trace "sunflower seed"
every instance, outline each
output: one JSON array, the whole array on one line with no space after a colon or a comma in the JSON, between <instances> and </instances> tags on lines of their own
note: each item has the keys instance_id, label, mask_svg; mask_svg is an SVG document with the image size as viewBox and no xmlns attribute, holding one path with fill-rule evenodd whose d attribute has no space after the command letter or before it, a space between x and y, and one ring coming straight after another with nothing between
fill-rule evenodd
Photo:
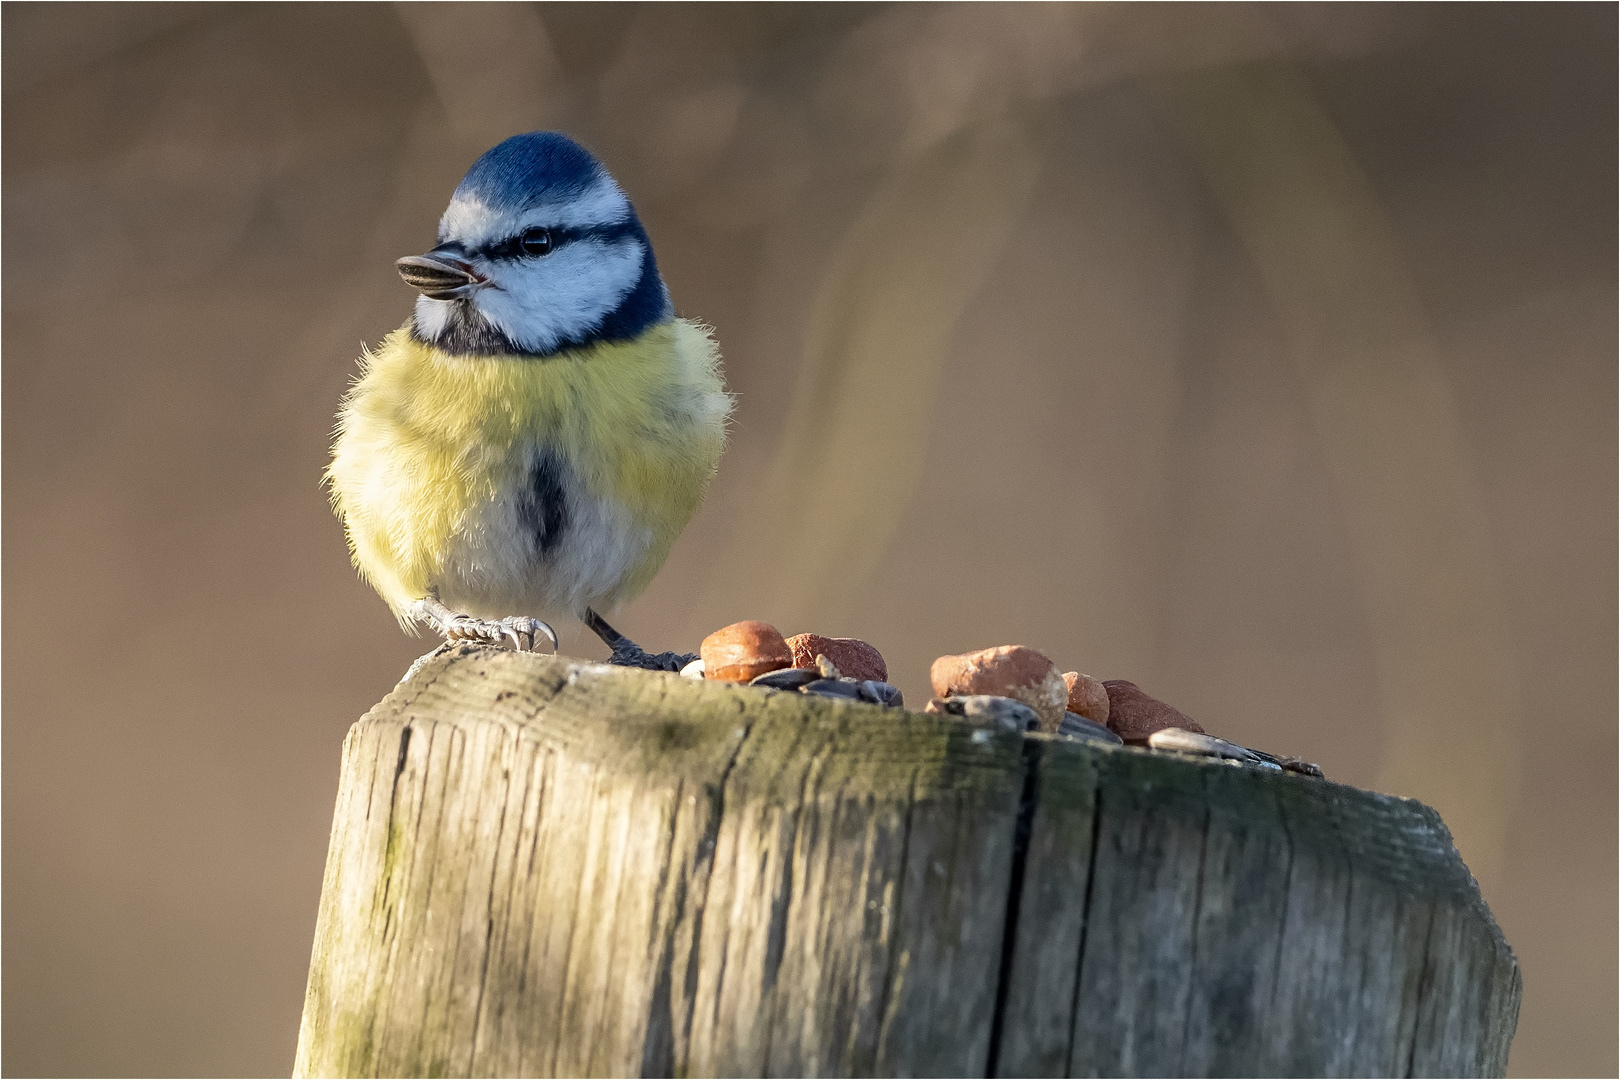
<instances>
[{"instance_id":1,"label":"sunflower seed","mask_svg":"<svg viewBox=\"0 0 1620 1080\"><path fill-rule=\"evenodd\" d=\"M815 695L859 700L861 696L859 684L852 681L845 681L838 679L826 679L822 678L800 686L800 692Z\"/></svg>"},{"instance_id":2,"label":"sunflower seed","mask_svg":"<svg viewBox=\"0 0 1620 1080\"><path fill-rule=\"evenodd\" d=\"M1150 734L1147 744L1154 749L1174 751L1212 757L1225 758L1252 763L1259 762L1259 757L1246 748L1224 740L1178 728L1165 728Z\"/></svg>"},{"instance_id":3,"label":"sunflower seed","mask_svg":"<svg viewBox=\"0 0 1620 1080\"><path fill-rule=\"evenodd\" d=\"M1113 744L1122 744L1123 740L1115 733L1104 726L1073 712L1066 712L1063 720L1058 729L1058 734L1078 739Z\"/></svg>"},{"instance_id":4,"label":"sunflower seed","mask_svg":"<svg viewBox=\"0 0 1620 1080\"><path fill-rule=\"evenodd\" d=\"M924 711L961 716L965 718L992 722L1008 730L1024 732L1039 728L1039 715L1029 706L1010 698L993 695L963 695L932 699Z\"/></svg>"},{"instance_id":5,"label":"sunflower seed","mask_svg":"<svg viewBox=\"0 0 1620 1080\"><path fill-rule=\"evenodd\" d=\"M822 677L817 670L805 668L785 668L769 672L756 677L751 681L750 685L787 691L796 690L809 683L819 681Z\"/></svg>"},{"instance_id":6,"label":"sunflower seed","mask_svg":"<svg viewBox=\"0 0 1620 1080\"><path fill-rule=\"evenodd\" d=\"M859 683L860 697L864 700L887 707L896 708L903 708L903 696L899 688L888 683L874 680L866 680Z\"/></svg>"}]
</instances>

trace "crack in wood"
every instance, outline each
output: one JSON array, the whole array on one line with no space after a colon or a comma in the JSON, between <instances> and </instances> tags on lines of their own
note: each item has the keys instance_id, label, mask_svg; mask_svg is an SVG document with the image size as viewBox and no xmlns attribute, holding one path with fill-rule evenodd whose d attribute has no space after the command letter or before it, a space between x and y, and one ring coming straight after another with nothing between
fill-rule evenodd
<instances>
[{"instance_id":1,"label":"crack in wood","mask_svg":"<svg viewBox=\"0 0 1620 1080\"><path fill-rule=\"evenodd\" d=\"M1191 929L1189 947L1189 970L1195 974L1198 970L1198 948L1205 889L1204 873L1208 853L1211 816L1207 809L1204 815L1202 833L1199 845L1198 866L1195 880L1194 899L1190 923ZM1189 986L1185 1006L1180 1054L1182 1075L1188 1075L1186 1065L1192 1028L1194 997Z\"/></svg>"},{"instance_id":2,"label":"crack in wood","mask_svg":"<svg viewBox=\"0 0 1620 1080\"><path fill-rule=\"evenodd\" d=\"M1414 1075L1417 1050L1420 1032L1424 1021L1423 1010L1432 977L1430 963L1430 950L1436 913L1434 907L1430 904L1421 957L1421 965L1415 998L1412 1009L1414 1020L1412 1027L1412 1037L1406 1053L1405 1068L1401 1075L1409 1077Z\"/></svg>"},{"instance_id":3,"label":"crack in wood","mask_svg":"<svg viewBox=\"0 0 1620 1080\"><path fill-rule=\"evenodd\" d=\"M714 860L725 819L726 791L732 774L753 729L750 721L744 725L709 796L710 810L705 831L697 846L700 870L693 875L700 880L701 893L694 906L692 939L687 964L688 980L685 1006L686 1014L683 1020L684 1044L689 1048L695 1006L700 953L702 948L710 889L713 879ZM722 953L719 985L723 985L726 955ZM690 1063L683 1061L681 1070L684 1074ZM720 1000L718 984L715 1001Z\"/></svg>"},{"instance_id":4,"label":"crack in wood","mask_svg":"<svg viewBox=\"0 0 1620 1080\"><path fill-rule=\"evenodd\" d=\"M905 899L905 881L913 827L913 818L917 803L917 774L913 771L908 787L897 869L892 896L880 912L880 922L884 925L888 948L882 990L878 1002L877 1014L880 1018L874 1050L877 1059L886 1057L885 1051L892 1028L896 1004L895 991L897 968L902 968L907 954L901 949L900 936L896 931Z\"/></svg>"},{"instance_id":5,"label":"crack in wood","mask_svg":"<svg viewBox=\"0 0 1620 1080\"><path fill-rule=\"evenodd\" d=\"M984 1072L986 1077L997 1077L1003 1032L1017 942L1017 932L1034 817L1038 805L1040 762L1044 743L1027 739L1022 746L1022 777L1020 799L1014 826L1012 858L1005 910L1005 921L987 1058Z\"/></svg>"},{"instance_id":6,"label":"crack in wood","mask_svg":"<svg viewBox=\"0 0 1620 1080\"><path fill-rule=\"evenodd\" d=\"M1067 1067L1065 1075L1073 1075L1075 1070L1074 1053L1081 999L1087 941L1092 915L1103 811L1102 787L1098 785L1092 793L1091 832L1084 899L1082 903L1081 926L1074 970L1072 1002L1069 1012L1070 1021L1064 1060Z\"/></svg>"}]
</instances>

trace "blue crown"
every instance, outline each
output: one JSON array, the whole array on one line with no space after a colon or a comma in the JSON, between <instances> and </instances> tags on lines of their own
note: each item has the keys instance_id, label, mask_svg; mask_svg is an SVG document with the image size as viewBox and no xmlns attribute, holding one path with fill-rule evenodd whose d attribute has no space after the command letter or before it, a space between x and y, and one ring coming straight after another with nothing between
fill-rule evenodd
<instances>
[{"instance_id":1,"label":"blue crown","mask_svg":"<svg viewBox=\"0 0 1620 1080\"><path fill-rule=\"evenodd\" d=\"M485 153L473 164L455 191L453 198L473 198L495 209L523 209L541 202L565 199L582 193L602 178L606 171L585 148L563 134L555 132L533 132L508 138Z\"/></svg>"}]
</instances>

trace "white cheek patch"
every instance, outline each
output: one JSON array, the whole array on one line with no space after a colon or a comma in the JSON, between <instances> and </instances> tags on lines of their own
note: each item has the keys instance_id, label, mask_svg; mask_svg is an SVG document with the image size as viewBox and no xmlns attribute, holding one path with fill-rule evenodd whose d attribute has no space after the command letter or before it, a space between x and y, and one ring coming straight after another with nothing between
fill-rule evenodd
<instances>
[{"instance_id":1,"label":"white cheek patch","mask_svg":"<svg viewBox=\"0 0 1620 1080\"><path fill-rule=\"evenodd\" d=\"M562 341L583 339L598 327L635 286L641 275L645 247L636 240L624 240L609 244L591 239L565 244L547 257L499 266L493 275L496 286L478 290L472 297L474 305L489 322L526 351L543 354L554 351ZM427 327L419 323L425 336L432 337Z\"/></svg>"},{"instance_id":2,"label":"white cheek patch","mask_svg":"<svg viewBox=\"0 0 1620 1080\"><path fill-rule=\"evenodd\" d=\"M512 210L494 208L474 197L458 197L452 201L440 220L439 241L457 240L473 248L514 236L531 227L578 228L617 223L625 219L630 213L630 202L611 178L604 176L582 193L541 206Z\"/></svg>"},{"instance_id":3,"label":"white cheek patch","mask_svg":"<svg viewBox=\"0 0 1620 1080\"><path fill-rule=\"evenodd\" d=\"M415 323L419 334L427 341L435 341L448 328L453 310L453 302L433 299L420 294L415 302Z\"/></svg>"}]
</instances>

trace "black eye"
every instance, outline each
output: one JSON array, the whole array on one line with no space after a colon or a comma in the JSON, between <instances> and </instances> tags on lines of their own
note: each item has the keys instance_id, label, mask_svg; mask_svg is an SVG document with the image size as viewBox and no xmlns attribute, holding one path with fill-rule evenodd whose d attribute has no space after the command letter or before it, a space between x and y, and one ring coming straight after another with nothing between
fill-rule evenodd
<instances>
[{"instance_id":1,"label":"black eye","mask_svg":"<svg viewBox=\"0 0 1620 1080\"><path fill-rule=\"evenodd\" d=\"M532 256L544 256L553 250L554 243L551 231L545 228L531 228L524 231L520 238L520 246L524 254Z\"/></svg>"}]
</instances>

